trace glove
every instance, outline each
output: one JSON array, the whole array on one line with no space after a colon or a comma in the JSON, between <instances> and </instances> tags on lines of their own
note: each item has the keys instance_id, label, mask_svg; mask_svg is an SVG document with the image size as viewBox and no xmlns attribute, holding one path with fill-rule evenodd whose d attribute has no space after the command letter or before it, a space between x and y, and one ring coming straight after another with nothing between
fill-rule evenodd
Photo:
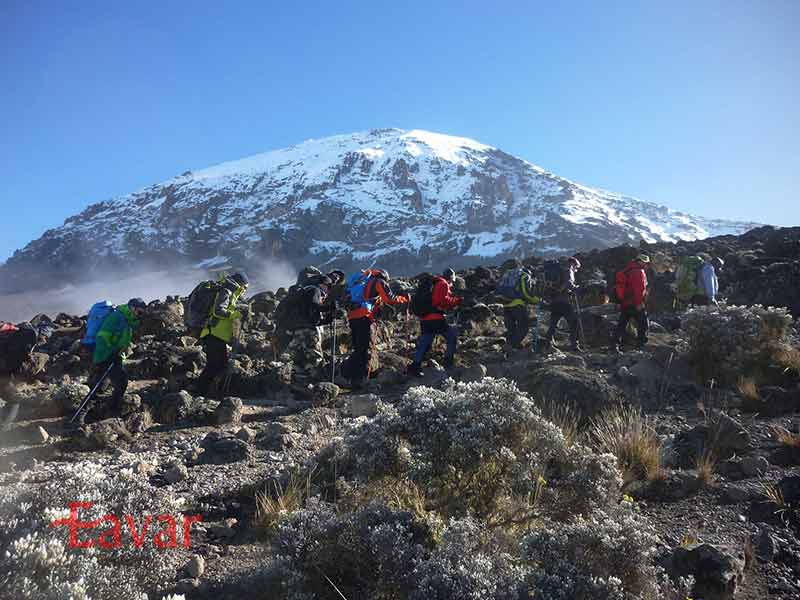
<instances>
[{"instance_id":1,"label":"glove","mask_svg":"<svg viewBox=\"0 0 800 600\"><path fill-rule=\"evenodd\" d=\"M410 296L408 295L400 295L396 297L396 302L399 304L406 304L410 302Z\"/></svg>"}]
</instances>

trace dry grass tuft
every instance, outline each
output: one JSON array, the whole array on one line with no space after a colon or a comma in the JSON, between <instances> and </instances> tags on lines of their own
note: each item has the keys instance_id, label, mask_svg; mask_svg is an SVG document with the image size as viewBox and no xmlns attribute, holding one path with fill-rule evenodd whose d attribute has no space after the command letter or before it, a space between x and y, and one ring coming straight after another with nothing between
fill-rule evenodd
<instances>
[{"instance_id":1,"label":"dry grass tuft","mask_svg":"<svg viewBox=\"0 0 800 600\"><path fill-rule=\"evenodd\" d=\"M759 401L760 398L754 378L741 376L737 381L736 387L740 394L747 400L755 402Z\"/></svg>"},{"instance_id":2,"label":"dry grass tuft","mask_svg":"<svg viewBox=\"0 0 800 600\"><path fill-rule=\"evenodd\" d=\"M579 423L580 425L581 415L574 405L568 402L556 402L549 398L544 398L536 403L537 407L541 410L543 416L557 426L563 434L569 446L578 440L580 435Z\"/></svg>"},{"instance_id":3,"label":"dry grass tuft","mask_svg":"<svg viewBox=\"0 0 800 600\"><path fill-rule=\"evenodd\" d=\"M628 479L656 479L663 476L660 460L661 443L649 420L634 406L621 406L604 412L590 423L589 435L599 449L614 454L617 458L620 469L626 474Z\"/></svg>"},{"instance_id":4,"label":"dry grass tuft","mask_svg":"<svg viewBox=\"0 0 800 600\"><path fill-rule=\"evenodd\" d=\"M800 375L800 349L789 346L784 346L777 350L776 351L774 357L776 363L783 369L785 373L792 373L796 376Z\"/></svg>"},{"instance_id":5,"label":"dry grass tuft","mask_svg":"<svg viewBox=\"0 0 800 600\"><path fill-rule=\"evenodd\" d=\"M793 433L783 427L775 425L771 427L771 432L774 439L775 439L783 445L794 448L800 448L800 434Z\"/></svg>"},{"instance_id":6,"label":"dry grass tuft","mask_svg":"<svg viewBox=\"0 0 800 600\"><path fill-rule=\"evenodd\" d=\"M284 486L276 481L272 481L272 488L267 487L264 491L256 494L256 512L255 523L269 535L273 534L284 519L288 517L294 512L302 508L311 494L311 472L303 476L297 473L292 473Z\"/></svg>"},{"instance_id":7,"label":"dry grass tuft","mask_svg":"<svg viewBox=\"0 0 800 600\"><path fill-rule=\"evenodd\" d=\"M712 450L707 450L697 457L695 466L696 468L698 478L705 484L709 484L713 479L714 469L718 461L715 452Z\"/></svg>"}]
</instances>

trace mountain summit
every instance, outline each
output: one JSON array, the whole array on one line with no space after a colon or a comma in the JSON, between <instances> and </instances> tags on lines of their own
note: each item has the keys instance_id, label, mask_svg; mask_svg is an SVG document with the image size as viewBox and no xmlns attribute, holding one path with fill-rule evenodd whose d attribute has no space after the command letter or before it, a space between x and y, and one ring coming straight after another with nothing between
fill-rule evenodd
<instances>
[{"instance_id":1,"label":"mountain summit","mask_svg":"<svg viewBox=\"0 0 800 600\"><path fill-rule=\"evenodd\" d=\"M375 263L405 273L448 265L457 266L530 254L557 254L629 243L688 240L726 233L741 233L756 224L699 218L634 198L576 184L502 151L470 139L417 130L379 129L315 140L182 175L122 197L95 204L16 252L0 270L3 291L16 291L61 281L99 277L105 269L126 270L151 264L166 267L263 266L265 260L280 259L295 264L334 264L347 268Z\"/></svg>"}]
</instances>

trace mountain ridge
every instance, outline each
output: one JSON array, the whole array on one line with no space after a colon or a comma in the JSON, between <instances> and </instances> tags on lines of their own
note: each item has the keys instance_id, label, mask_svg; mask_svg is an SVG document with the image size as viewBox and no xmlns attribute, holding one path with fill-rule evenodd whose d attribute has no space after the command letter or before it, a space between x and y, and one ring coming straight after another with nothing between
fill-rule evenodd
<instances>
[{"instance_id":1,"label":"mountain ridge","mask_svg":"<svg viewBox=\"0 0 800 600\"><path fill-rule=\"evenodd\" d=\"M379 262L388 268L405 272L438 267L442 262L459 266L532 254L559 254L629 243L687 240L728 233L741 233L759 224L696 217L654 203L576 183L501 150L470 139L419 130L377 129L321 138L192 171L129 194L93 204L14 253L0 269L1 291L15 291L46 282L97 278L109 269L129 271L151 263L161 267L206 269L233 265L251 268L264 261L281 260L297 266L309 263L341 265L345 268Z\"/></svg>"}]
</instances>

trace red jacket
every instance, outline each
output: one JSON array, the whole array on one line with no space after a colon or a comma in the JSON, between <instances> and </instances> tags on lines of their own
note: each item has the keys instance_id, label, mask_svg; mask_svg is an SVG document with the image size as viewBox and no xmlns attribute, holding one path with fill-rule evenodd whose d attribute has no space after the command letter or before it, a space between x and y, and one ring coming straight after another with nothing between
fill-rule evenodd
<instances>
[{"instance_id":1,"label":"red jacket","mask_svg":"<svg viewBox=\"0 0 800 600\"><path fill-rule=\"evenodd\" d=\"M352 320L366 317L373 321L382 304L394 305L408 303L408 297L401 295L395 296L387 286L384 280L377 278L373 278L368 281L364 291L364 299L374 299L374 304L372 310L365 308L359 308L349 311L347 316L348 320Z\"/></svg>"},{"instance_id":2,"label":"red jacket","mask_svg":"<svg viewBox=\"0 0 800 600\"><path fill-rule=\"evenodd\" d=\"M647 293L647 287L648 283L644 267L639 262L634 260L629 263L624 270L625 276L625 293L621 304L621 308L638 307L644 304Z\"/></svg>"},{"instance_id":3,"label":"red jacket","mask_svg":"<svg viewBox=\"0 0 800 600\"><path fill-rule=\"evenodd\" d=\"M419 318L424 321L437 320L445 319L444 312L452 309L456 307L462 302L462 297L452 296L450 285L448 281L442 277L435 277L432 298L432 305L437 311L425 315Z\"/></svg>"}]
</instances>

